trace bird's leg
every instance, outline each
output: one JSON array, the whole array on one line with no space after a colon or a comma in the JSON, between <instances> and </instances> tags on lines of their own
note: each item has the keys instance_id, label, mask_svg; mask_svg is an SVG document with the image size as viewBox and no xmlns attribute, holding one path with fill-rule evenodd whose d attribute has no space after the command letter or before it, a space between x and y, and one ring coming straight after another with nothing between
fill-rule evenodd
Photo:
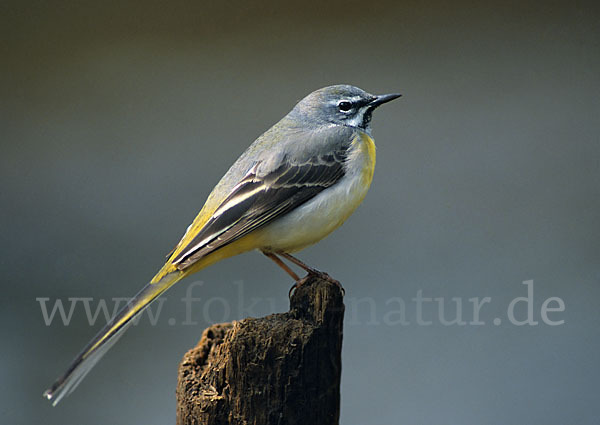
<instances>
[{"instance_id":1,"label":"bird's leg","mask_svg":"<svg viewBox=\"0 0 600 425\"><path fill-rule=\"evenodd\" d=\"M308 272L309 275L317 276L322 279L330 282L334 284L339 287L342 292L345 293L345 289L341 286L340 282L334 279L326 273L313 268L309 266L300 260L293 256L287 253L278 253L283 257ZM296 287L300 286L303 282L297 282L295 286Z\"/></svg>"},{"instance_id":2,"label":"bird's leg","mask_svg":"<svg viewBox=\"0 0 600 425\"><path fill-rule=\"evenodd\" d=\"M261 251L262 253L273 261L294 279L295 283L290 289L289 294L291 297L292 292L300 286L306 281L308 276L304 278L301 278L276 255L279 255L287 259L301 268L308 272L308 275L312 275L333 283L341 289L342 293L346 293L339 281L335 280L326 273L313 268L291 255L286 253L280 253L276 254L271 252Z\"/></svg>"},{"instance_id":3,"label":"bird's leg","mask_svg":"<svg viewBox=\"0 0 600 425\"><path fill-rule=\"evenodd\" d=\"M296 283L300 281L300 277L292 270L278 257L274 254L269 252L262 251L262 253L273 261L287 273L293 278ZM292 289L296 287L296 285L294 285Z\"/></svg>"},{"instance_id":4,"label":"bird's leg","mask_svg":"<svg viewBox=\"0 0 600 425\"><path fill-rule=\"evenodd\" d=\"M328 276L326 272L322 272L309 266L300 260L290 254L286 253L279 253L279 255L280 255L298 266L306 271L310 274L321 276L325 275Z\"/></svg>"}]
</instances>

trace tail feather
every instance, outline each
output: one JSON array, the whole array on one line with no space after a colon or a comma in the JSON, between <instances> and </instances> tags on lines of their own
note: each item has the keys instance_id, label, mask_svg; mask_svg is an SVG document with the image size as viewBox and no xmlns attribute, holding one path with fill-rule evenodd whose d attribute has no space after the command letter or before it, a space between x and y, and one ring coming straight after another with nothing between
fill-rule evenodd
<instances>
[{"instance_id":1,"label":"tail feather","mask_svg":"<svg viewBox=\"0 0 600 425\"><path fill-rule=\"evenodd\" d=\"M100 359L117 341L131 324L133 319L144 311L146 307L179 280L185 276L183 272L172 272L161 277L158 281L147 284L136 296L132 298L124 308L108 323L101 330L76 357L64 375L59 378L43 395L55 406L64 397L71 393Z\"/></svg>"}]
</instances>

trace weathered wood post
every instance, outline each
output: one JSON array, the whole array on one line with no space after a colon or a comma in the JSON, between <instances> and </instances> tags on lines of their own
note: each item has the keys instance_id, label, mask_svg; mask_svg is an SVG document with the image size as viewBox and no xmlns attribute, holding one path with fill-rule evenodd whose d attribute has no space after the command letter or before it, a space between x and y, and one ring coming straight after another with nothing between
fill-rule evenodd
<instances>
[{"instance_id":1,"label":"weathered wood post","mask_svg":"<svg viewBox=\"0 0 600 425\"><path fill-rule=\"evenodd\" d=\"M214 325L205 330L198 345L185 354L179 368L177 394L177 425L231 425L235 424L262 425L290 425L294 424L337 425L339 421L340 396L341 355L344 308L342 291L333 283L311 276L295 291L290 300L290 309L288 313L270 315L262 318L250 318L230 323Z\"/></svg>"}]
</instances>

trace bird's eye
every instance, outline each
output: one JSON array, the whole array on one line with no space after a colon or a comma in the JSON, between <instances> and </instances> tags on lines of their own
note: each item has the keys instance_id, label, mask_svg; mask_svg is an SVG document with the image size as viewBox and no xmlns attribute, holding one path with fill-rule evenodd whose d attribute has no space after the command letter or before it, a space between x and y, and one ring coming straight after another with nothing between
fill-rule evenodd
<instances>
[{"instance_id":1,"label":"bird's eye","mask_svg":"<svg viewBox=\"0 0 600 425\"><path fill-rule=\"evenodd\" d=\"M352 109L352 105L351 102L347 101L342 101L338 103L338 107L341 112L347 112L351 110Z\"/></svg>"}]
</instances>

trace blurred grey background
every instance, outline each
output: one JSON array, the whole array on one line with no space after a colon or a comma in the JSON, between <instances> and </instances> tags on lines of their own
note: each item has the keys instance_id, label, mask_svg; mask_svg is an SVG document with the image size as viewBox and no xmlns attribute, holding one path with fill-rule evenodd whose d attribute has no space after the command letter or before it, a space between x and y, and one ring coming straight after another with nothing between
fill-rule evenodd
<instances>
[{"instance_id":1,"label":"blurred grey background","mask_svg":"<svg viewBox=\"0 0 600 425\"><path fill-rule=\"evenodd\" d=\"M0 84L1 279L0 422L7 424L174 424L176 371L183 353L195 344L207 323L285 310L290 279L260 254L249 253L214 266L169 290L155 327L144 318L116 346L70 397L54 408L40 396L101 325L89 326L82 304L75 307L69 327L56 318L46 327L38 298L63 299L87 296L96 300L131 296L152 276L195 215L212 187L244 148L314 88L348 82L375 93L402 91L405 97L377 111L372 122L379 153L375 180L364 204L339 232L298 255L310 264L328 271L345 285L347 309L343 351L342 424L598 424L599 412L600 182L600 14L592 2L345 2L128 2L4 1L0 6L2 78ZM443 297L447 319L453 318L453 297L462 299L464 320L473 321L469 298L492 298L480 311L485 325L443 326L432 302L422 312L431 325L418 325L414 298L420 290L423 297ZM515 326L506 319L510 301L528 294L524 280L534 280L533 314L538 325ZM544 324L539 311L549 296L562 299L566 310L549 314L550 319L566 321L557 327ZM189 287L200 300L194 303L193 326L187 325L182 302ZM396 323L399 298L406 302L406 324ZM526 317L525 304L516 306L516 317Z\"/></svg>"}]
</instances>

